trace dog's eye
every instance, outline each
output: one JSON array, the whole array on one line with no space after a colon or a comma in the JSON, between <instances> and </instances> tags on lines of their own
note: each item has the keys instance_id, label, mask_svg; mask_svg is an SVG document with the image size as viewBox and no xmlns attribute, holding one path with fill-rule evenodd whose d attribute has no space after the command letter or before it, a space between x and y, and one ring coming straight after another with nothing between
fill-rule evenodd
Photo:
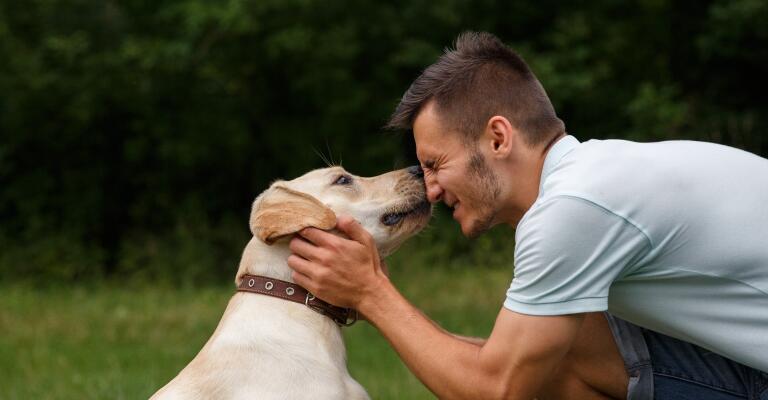
<instances>
[{"instance_id":1,"label":"dog's eye","mask_svg":"<svg viewBox=\"0 0 768 400\"><path fill-rule=\"evenodd\" d=\"M341 175L334 181L333 185L350 185L352 182L352 178L348 175Z\"/></svg>"}]
</instances>

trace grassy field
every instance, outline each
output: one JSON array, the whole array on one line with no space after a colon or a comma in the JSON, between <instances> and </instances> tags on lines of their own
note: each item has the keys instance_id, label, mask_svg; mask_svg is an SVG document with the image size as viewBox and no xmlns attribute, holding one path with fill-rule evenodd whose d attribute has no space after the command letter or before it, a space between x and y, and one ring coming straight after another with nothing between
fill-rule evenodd
<instances>
[{"instance_id":1,"label":"grassy field","mask_svg":"<svg viewBox=\"0 0 768 400\"><path fill-rule=\"evenodd\" d=\"M188 363L212 333L234 289L226 281L219 286L183 289L151 286L123 287L113 284L54 288L46 290L7 284L0 287L0 399L145 399L170 379ZM393 271L393 279L411 301L450 331L466 335L487 336L503 300L504 292L511 278L511 269L467 268L421 268ZM351 374L364 385L374 399L430 399L434 398L410 373L376 330L366 323L359 323L345 331Z\"/></svg>"}]
</instances>

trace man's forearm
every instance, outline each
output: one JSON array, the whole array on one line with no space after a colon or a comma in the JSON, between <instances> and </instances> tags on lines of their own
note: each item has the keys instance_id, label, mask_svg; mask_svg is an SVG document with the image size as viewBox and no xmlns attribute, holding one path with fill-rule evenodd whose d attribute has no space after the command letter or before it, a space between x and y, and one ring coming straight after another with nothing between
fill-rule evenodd
<instances>
[{"instance_id":1,"label":"man's forearm","mask_svg":"<svg viewBox=\"0 0 768 400\"><path fill-rule=\"evenodd\" d=\"M481 347L486 343L487 339L476 337L471 337L453 334L449 333L450 335L459 340Z\"/></svg>"},{"instance_id":2,"label":"man's forearm","mask_svg":"<svg viewBox=\"0 0 768 400\"><path fill-rule=\"evenodd\" d=\"M361 312L390 342L406 364L422 382L441 398L462 399L528 399L534 397L568 351L583 320L583 315L537 316L522 314L501 308L488 341L479 346L480 341L457 338L438 327L402 297L384 274L373 240L360 224L349 218L339 217L336 228L353 240L349 240L314 228L303 229L300 233L304 239L293 238L289 247L293 253L287 260L289 266L294 269L293 280L331 303L354 308ZM326 265L316 260L330 260Z\"/></svg>"},{"instance_id":3,"label":"man's forearm","mask_svg":"<svg viewBox=\"0 0 768 400\"><path fill-rule=\"evenodd\" d=\"M419 310L423 317L429 321L437 328L443 332L455 338L474 345L482 347L488 339L476 337L471 337L460 335L455 334L446 330Z\"/></svg>"},{"instance_id":4,"label":"man's forearm","mask_svg":"<svg viewBox=\"0 0 768 400\"><path fill-rule=\"evenodd\" d=\"M493 398L487 391L492 390L494 385L489 384L491 376L483 368L480 357L481 346L485 340L455 336L445 331L406 301L387 280L381 285L381 289L367 301L360 305L361 310L366 316L382 333L400 355L404 362L421 381L440 398Z\"/></svg>"}]
</instances>

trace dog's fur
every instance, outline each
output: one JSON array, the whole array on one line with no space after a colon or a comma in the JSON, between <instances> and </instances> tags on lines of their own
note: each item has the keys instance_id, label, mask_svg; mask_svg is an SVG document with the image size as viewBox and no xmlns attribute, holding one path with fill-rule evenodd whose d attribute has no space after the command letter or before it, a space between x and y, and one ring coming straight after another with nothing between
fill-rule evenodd
<instances>
[{"instance_id":1,"label":"dog's fur","mask_svg":"<svg viewBox=\"0 0 768 400\"><path fill-rule=\"evenodd\" d=\"M155 394L151 399L368 399L367 393L349 374L346 368L346 354L340 329L332 320L313 311L304 305L258 294L237 292L231 299L215 332L195 358L169 383ZM244 250L236 278L237 285L244 274L261 275L292 282L291 271L285 262L289 255L288 240L292 234L305 227L312 226L328 230L335 226L337 214L353 216L372 235L382 256L391 253L407 238L424 228L431 214L431 208L426 201L422 179L405 169L370 178L353 177L338 166L313 171L291 181L277 181L254 201L250 221L251 230L254 235Z\"/></svg>"}]
</instances>

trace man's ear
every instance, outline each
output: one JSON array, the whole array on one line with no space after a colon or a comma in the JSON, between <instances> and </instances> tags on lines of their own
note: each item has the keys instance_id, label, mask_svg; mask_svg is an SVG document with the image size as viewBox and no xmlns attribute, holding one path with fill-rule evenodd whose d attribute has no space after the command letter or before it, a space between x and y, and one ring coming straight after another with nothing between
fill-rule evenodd
<instances>
[{"instance_id":1,"label":"man's ear","mask_svg":"<svg viewBox=\"0 0 768 400\"><path fill-rule=\"evenodd\" d=\"M275 186L257 198L253 203L250 221L251 230L254 235L264 242L270 245L282 237L295 233L304 228L311 227L328 230L336 226L336 217L333 211L311 195L293 190L282 186Z\"/></svg>"},{"instance_id":2,"label":"man's ear","mask_svg":"<svg viewBox=\"0 0 768 400\"><path fill-rule=\"evenodd\" d=\"M517 134L517 131L505 117L501 116L494 116L489 119L486 126L484 139L489 145L492 154L496 156L504 156L510 152L513 146L513 136Z\"/></svg>"}]
</instances>

